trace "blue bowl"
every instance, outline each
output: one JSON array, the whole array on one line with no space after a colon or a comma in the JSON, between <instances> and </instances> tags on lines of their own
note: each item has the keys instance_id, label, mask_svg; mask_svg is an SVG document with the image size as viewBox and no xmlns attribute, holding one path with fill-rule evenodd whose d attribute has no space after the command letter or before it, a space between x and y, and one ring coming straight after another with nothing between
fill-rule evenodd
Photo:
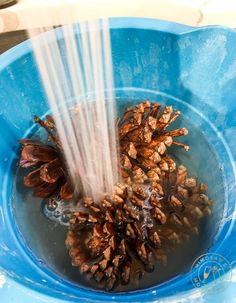
<instances>
[{"instance_id":1,"label":"blue bowl","mask_svg":"<svg viewBox=\"0 0 236 303\"><path fill-rule=\"evenodd\" d=\"M218 26L199 28L193 28L178 24L150 19L120 18L110 20L116 94L120 112L123 108L122 101L127 100L132 103L144 99L157 100L180 109L184 117L178 124L189 122L190 136L186 139L192 150L188 155L181 153L178 161L182 161L190 168L192 173L200 176L209 185L209 195L214 201L212 216L208 219L203 228L205 236L200 252L216 253L225 257L234 269L236 260L236 244L235 237L236 227L233 219L235 212L235 171L236 145L234 141L236 134L236 54L233 50L236 44L236 34L233 30ZM32 118L34 114L43 116L48 110L46 98L32 53L30 41L26 41L8 51L0 57L0 124L1 128L0 173L1 198L0 205L0 262L1 270L18 283L51 297L73 302L82 301L116 302L145 302L194 290L189 272L177 275L171 279L147 289L119 294L115 293L110 294L96 291L75 284L55 273L53 269L47 266L46 262L39 253L40 245L27 224L23 233L18 222L13 213L19 214L27 222L24 212L22 197L16 197L14 179L18 154L17 141L33 131ZM59 43L63 47L63 37L59 28L57 31ZM26 239L31 239L33 247L28 246Z\"/></svg>"}]
</instances>

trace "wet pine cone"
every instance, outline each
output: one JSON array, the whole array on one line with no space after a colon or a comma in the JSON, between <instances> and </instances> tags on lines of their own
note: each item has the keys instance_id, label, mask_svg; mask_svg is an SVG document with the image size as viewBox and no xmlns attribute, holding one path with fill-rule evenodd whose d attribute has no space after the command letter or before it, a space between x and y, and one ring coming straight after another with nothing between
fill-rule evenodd
<instances>
[{"instance_id":1,"label":"wet pine cone","mask_svg":"<svg viewBox=\"0 0 236 303\"><path fill-rule=\"evenodd\" d=\"M57 135L54 122L51 116L46 116L46 120L44 121L35 116L35 122L38 123L48 131L50 140L52 141L53 145L45 144L38 140L32 139L23 139L19 141L22 146L19 165L23 168L29 168L32 170L24 176L24 185L33 189L34 196L46 198L59 193L61 199L68 200L72 199L74 189L68 177L67 171L64 162L60 145L60 142Z\"/></svg>"},{"instance_id":2,"label":"wet pine cone","mask_svg":"<svg viewBox=\"0 0 236 303\"><path fill-rule=\"evenodd\" d=\"M136 284L144 271L149 272L153 271L155 263L159 262L166 263L168 252L178 245L188 240L191 234L198 235L198 222L202 217L211 213L210 207L212 202L208 198L206 194L207 186L202 183L198 184L197 178L188 178L186 167L180 166L176 171L167 173L161 177L160 182L153 182L149 184L135 184L131 186L124 184L119 184L115 186L114 196L105 198L97 204L90 198L84 198L82 203L86 210L74 213L70 221L70 229L67 234L66 245L68 246L73 265L78 267L80 271L96 281L100 287L110 290L119 285L129 283L131 279ZM77 203L81 207L81 200Z\"/></svg>"},{"instance_id":3,"label":"wet pine cone","mask_svg":"<svg viewBox=\"0 0 236 303\"><path fill-rule=\"evenodd\" d=\"M121 173L126 183L130 183L134 181L137 183L142 183L147 179L155 181L158 181L162 172L174 171L177 165L167 153L167 148L173 144L182 147L186 150L189 150L188 146L182 143L175 141L176 137L188 135L188 132L186 128L181 128L170 131L166 129L179 117L180 113L179 111L173 112L172 106L165 106L163 111L161 111L161 104L157 103L151 103L150 101L146 100L132 107L128 107L119 123L119 133L121 160Z\"/></svg>"}]
</instances>

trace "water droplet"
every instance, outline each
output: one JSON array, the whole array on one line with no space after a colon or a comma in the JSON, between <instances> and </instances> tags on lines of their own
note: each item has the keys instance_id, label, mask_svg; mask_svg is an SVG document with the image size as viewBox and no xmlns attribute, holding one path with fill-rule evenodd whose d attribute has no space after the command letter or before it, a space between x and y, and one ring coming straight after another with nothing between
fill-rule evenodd
<instances>
[{"instance_id":1,"label":"water droplet","mask_svg":"<svg viewBox=\"0 0 236 303\"><path fill-rule=\"evenodd\" d=\"M40 265L41 266L45 266L46 264L44 261L40 260L38 260L38 261Z\"/></svg>"},{"instance_id":2,"label":"water droplet","mask_svg":"<svg viewBox=\"0 0 236 303\"><path fill-rule=\"evenodd\" d=\"M156 295L157 293L156 289L155 291L154 289L152 292L153 295Z\"/></svg>"}]
</instances>

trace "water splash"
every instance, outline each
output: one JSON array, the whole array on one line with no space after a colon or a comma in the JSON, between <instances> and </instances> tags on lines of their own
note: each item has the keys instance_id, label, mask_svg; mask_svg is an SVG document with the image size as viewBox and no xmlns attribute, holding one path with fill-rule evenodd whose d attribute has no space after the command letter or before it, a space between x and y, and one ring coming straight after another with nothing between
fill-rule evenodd
<instances>
[{"instance_id":1,"label":"water splash","mask_svg":"<svg viewBox=\"0 0 236 303\"><path fill-rule=\"evenodd\" d=\"M115 98L113 92L113 76L110 37L108 20L96 20L73 25L66 25L57 30L51 30L44 34L47 29L30 30L29 34L32 39L32 44L37 64L45 90L56 124L70 173L75 185L81 184L85 195L92 196L96 201L102 193L112 193L114 183L119 181L117 166L118 160L117 143ZM68 101L75 98L72 115L71 106Z\"/></svg>"}]
</instances>

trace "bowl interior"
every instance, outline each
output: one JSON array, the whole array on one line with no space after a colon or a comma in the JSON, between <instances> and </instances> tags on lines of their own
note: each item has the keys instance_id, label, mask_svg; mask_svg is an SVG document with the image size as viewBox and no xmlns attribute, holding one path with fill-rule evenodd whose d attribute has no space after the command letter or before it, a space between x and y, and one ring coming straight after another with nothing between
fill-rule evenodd
<instances>
[{"instance_id":1,"label":"bowl interior","mask_svg":"<svg viewBox=\"0 0 236 303\"><path fill-rule=\"evenodd\" d=\"M48 106L31 50L30 44L26 42L10 51L0 59L0 100L1 104L0 123L3 130L0 140L1 146L1 164L0 168L2 192L2 225L0 241L4 258L1 258L1 266L13 278L26 285L47 294L72 301L76 298L89 298L109 301L113 297L117 300L129 300L130 296L141 298L151 298L153 291L158 291L160 296L171 295L180 289L184 291L193 288L188 272L195 258L207 251L219 252L231 261L235 259L233 249L229 250L229 236L225 237L232 223L229 219L223 226L222 219L227 219L234 210L235 183L234 162L236 150L231 138L235 128L235 123L232 118L236 112L236 89L236 79L231 69L236 60L228 50L236 41L236 34L222 28L210 28L191 30L185 27L171 30L171 22L168 29L163 30L158 21L153 21L151 30L149 21L140 23L131 21L127 27L127 20L122 24L121 20L113 21L111 25L112 51L114 67L116 94L119 114L123 111L125 106L146 99L162 102L182 111L182 117L174 126L188 125L190 135L182 140L192 147L189 152L178 152L177 162L186 164L192 175L198 175L202 181L208 184L210 197L214 202L212 216L201 222L200 236L186 251L183 247L179 252L179 265L185 269L178 275L179 269L174 267L176 262L173 258L172 270L155 286L156 281L147 281L148 290L142 290L128 294L112 295L95 292L73 282L79 276L67 272L65 268L70 268L66 252L62 247L64 229L52 225L47 229L48 223L40 211L40 199L31 199L31 193L22 191L21 184L21 176L15 177L17 171L16 167L19 154L17 141L29 134L35 133L36 129L33 125L32 119L35 114L42 116L48 111ZM58 29L58 37L63 52L63 39Z\"/></svg>"}]
</instances>

